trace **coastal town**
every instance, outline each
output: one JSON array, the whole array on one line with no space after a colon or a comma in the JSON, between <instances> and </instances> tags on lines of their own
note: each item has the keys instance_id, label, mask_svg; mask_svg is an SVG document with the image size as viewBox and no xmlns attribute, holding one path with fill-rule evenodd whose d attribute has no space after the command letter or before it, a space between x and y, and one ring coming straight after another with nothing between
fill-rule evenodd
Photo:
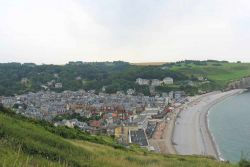
<instances>
[{"instance_id":1,"label":"coastal town","mask_svg":"<svg viewBox=\"0 0 250 167\"><path fill-rule=\"evenodd\" d=\"M31 118L42 120L46 120L54 124L54 126L66 126L72 128L76 127L85 132L88 132L92 134L102 134L114 136L120 144L129 145L130 143L137 144L150 150L154 150L160 152L159 146L149 143L154 143L154 139L160 139L168 121L172 119L171 115L174 109L187 101L187 99L184 91L174 91L153 95L155 96L145 96L142 94L137 94L133 88L126 90L128 92L118 91L114 94L108 94L103 91L98 93L94 90L65 91L58 93L48 90L35 93L30 92L26 94L18 95L11 97L1 97L0 100L4 107L12 108L15 112ZM152 81L139 78L135 82L140 85L151 84L152 87L162 83L169 84L173 84L173 79L168 77L162 81L154 79ZM49 82L48 86L54 85L54 87L58 88L62 87L62 84L58 83Z\"/></svg>"},{"instance_id":2,"label":"coastal town","mask_svg":"<svg viewBox=\"0 0 250 167\"><path fill-rule=\"evenodd\" d=\"M161 80L157 79L149 79L137 78L134 82L139 86L145 86L149 88L151 96L147 96L140 92L136 92L135 88L130 88L125 91L120 90L115 93L110 94L105 92L105 86L99 91L94 90L62 91L52 91L62 89L64 85L53 80L41 85L41 91L12 96L4 96L0 97L0 104L7 108L11 109L17 113L29 118L40 120L45 120L51 123L56 127L63 126L70 128L76 128L84 132L95 135L106 135L114 137L117 142L125 146L129 146L135 144L150 151L166 154L197 155L205 155L212 156L219 160L224 160L219 151L211 133L208 127L208 111L213 105L226 98L235 94L241 93L245 89L234 89L231 87L226 92L216 91L210 93L199 91L200 95L190 96L184 91L179 91L159 92L155 91L156 87L162 85L170 86L174 84L174 79L170 77L166 77ZM198 81L203 82L207 82L207 78L199 77ZM23 78L20 82L25 84L28 80Z\"/></svg>"}]
</instances>

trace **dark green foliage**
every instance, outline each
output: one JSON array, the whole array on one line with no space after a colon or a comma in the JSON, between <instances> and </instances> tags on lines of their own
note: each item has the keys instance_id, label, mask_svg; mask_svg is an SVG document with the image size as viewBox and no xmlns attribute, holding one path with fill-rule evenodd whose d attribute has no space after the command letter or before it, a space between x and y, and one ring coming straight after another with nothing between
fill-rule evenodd
<instances>
[{"instance_id":1,"label":"dark green foliage","mask_svg":"<svg viewBox=\"0 0 250 167\"><path fill-rule=\"evenodd\" d=\"M40 85L46 85L48 81L54 80L63 84L63 88L59 89L51 88L51 90L58 92L66 90L70 90L75 91L80 89L84 89L89 90L94 89L100 91L103 86L107 87L107 93L113 93L119 90L125 91L130 88L135 89L139 93L144 93L148 95L149 91L142 88L135 84L135 80L139 77L149 79L162 79L165 77L172 77L176 80L188 79L187 77L177 72L172 72L168 70L163 70L159 67L146 66L144 67L131 65L125 62L117 61L118 62L88 63L83 63L79 62L75 63L72 62L68 64L63 66L53 65L35 65L15 63L0 64L0 96L2 95L7 96L17 94L21 94L30 91L38 91L42 89ZM28 80L25 84L21 83L21 80L24 78ZM79 80L75 79L80 76L82 78ZM53 75L58 74L58 78Z\"/></svg>"},{"instance_id":2,"label":"dark green foliage","mask_svg":"<svg viewBox=\"0 0 250 167\"><path fill-rule=\"evenodd\" d=\"M91 120L100 120L101 118L101 116L92 116L89 118L83 117L85 116L80 116L80 114L76 113L72 113L74 114L69 114L59 115L54 118L53 121L57 122L58 121L62 121L64 119L68 119L66 120L72 119L76 119L81 122L87 122Z\"/></svg>"},{"instance_id":3,"label":"dark green foliage","mask_svg":"<svg viewBox=\"0 0 250 167\"><path fill-rule=\"evenodd\" d=\"M4 137L5 134L3 129L3 125L1 123L0 126L0 139Z\"/></svg>"},{"instance_id":4,"label":"dark green foliage","mask_svg":"<svg viewBox=\"0 0 250 167\"><path fill-rule=\"evenodd\" d=\"M250 167L250 165L249 154L246 154L242 152L241 155L241 159L239 163L239 166L242 167Z\"/></svg>"},{"instance_id":5,"label":"dark green foliage","mask_svg":"<svg viewBox=\"0 0 250 167\"><path fill-rule=\"evenodd\" d=\"M240 159L239 166L242 167L250 167L250 161L243 159L241 161Z\"/></svg>"},{"instance_id":6,"label":"dark green foliage","mask_svg":"<svg viewBox=\"0 0 250 167\"><path fill-rule=\"evenodd\" d=\"M37 65L30 63L23 64L17 63L12 63L0 64L0 96L8 96L18 94L26 93L30 91L36 92L37 91L42 90L41 85L45 85L50 81L54 80L56 84L58 82L63 84L63 89L57 89L50 87L51 91L61 92L65 90L70 90L75 91L80 89L91 90L95 89L97 94L105 85L106 89L106 93L115 93L121 90L125 92L129 89L135 89L137 94L143 93L145 95L150 95L149 88L148 86L140 86L135 83L136 78L153 79L157 79L161 80L166 77L172 77L175 83L175 87L167 87L163 86L155 89L159 91L186 90L189 95L197 94L197 88L186 87L187 83L181 84L185 81L190 80L198 83L197 77L202 76L211 82L197 85L198 89L203 91L220 90L227 87L228 83L250 75L249 69L249 64L245 63L229 63L226 61L209 60L205 61L187 60L174 63L165 64L161 66L140 66L132 65L126 62L119 61L113 62L87 63L79 62L71 62L63 66L55 65ZM23 78L26 82L21 82ZM55 74L59 74L57 78Z\"/></svg>"}]
</instances>

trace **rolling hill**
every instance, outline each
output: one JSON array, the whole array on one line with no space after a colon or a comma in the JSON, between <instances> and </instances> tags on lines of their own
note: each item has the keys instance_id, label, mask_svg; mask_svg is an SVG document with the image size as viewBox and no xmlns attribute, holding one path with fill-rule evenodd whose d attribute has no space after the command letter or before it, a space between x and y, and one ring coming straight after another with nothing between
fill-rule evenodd
<instances>
[{"instance_id":1,"label":"rolling hill","mask_svg":"<svg viewBox=\"0 0 250 167\"><path fill-rule=\"evenodd\" d=\"M53 91L60 92L67 90L75 91L80 89L89 90L94 90L98 93L105 86L105 93L115 93L121 90L125 92L129 89L135 89L137 93L142 93L146 95L150 95L149 87L145 85L141 86L135 83L136 78L153 79L157 79L161 80L166 77L173 77L175 84L171 86L160 86L156 90L160 92L168 92L172 90L181 90L185 91L190 95L197 94L198 90L208 91L223 89L232 81L234 81L250 75L250 63L231 63L224 61L196 61L188 60L180 62L154 65L150 64L139 65L141 64L132 65L126 62L103 62L95 63L71 62L65 65L37 65L29 63L24 64L18 63L0 63L0 96L8 96L30 92L35 92L49 89ZM209 83L196 86L191 88L187 85L187 81L192 81L196 82L198 76L203 76L209 80ZM60 83L61 88L55 88L55 83Z\"/></svg>"},{"instance_id":2,"label":"rolling hill","mask_svg":"<svg viewBox=\"0 0 250 167\"><path fill-rule=\"evenodd\" d=\"M233 63L214 61L210 61L198 62L186 61L184 62L176 63L169 68L169 70L175 71L181 73L186 76L191 77L192 75L197 77L198 76L202 76L208 78L209 80L214 82L220 86L225 86L231 82L232 81L238 80L244 77L246 77L250 76L250 63Z\"/></svg>"}]
</instances>

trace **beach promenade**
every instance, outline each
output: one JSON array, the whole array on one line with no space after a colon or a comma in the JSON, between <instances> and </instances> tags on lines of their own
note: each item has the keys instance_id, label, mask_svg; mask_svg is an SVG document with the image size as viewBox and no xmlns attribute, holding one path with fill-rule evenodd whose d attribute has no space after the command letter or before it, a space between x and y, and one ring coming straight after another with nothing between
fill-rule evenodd
<instances>
[{"instance_id":1,"label":"beach promenade","mask_svg":"<svg viewBox=\"0 0 250 167\"><path fill-rule=\"evenodd\" d=\"M183 105L181 110L177 111L177 115L171 139L172 139L172 143L177 153L183 155L201 155L212 156L220 160L220 156L215 143L209 130L207 120L208 122L207 115L209 110L212 106L226 98L231 96L242 92L244 90L232 90L227 92L212 92L198 97L193 100L187 104Z\"/></svg>"}]
</instances>

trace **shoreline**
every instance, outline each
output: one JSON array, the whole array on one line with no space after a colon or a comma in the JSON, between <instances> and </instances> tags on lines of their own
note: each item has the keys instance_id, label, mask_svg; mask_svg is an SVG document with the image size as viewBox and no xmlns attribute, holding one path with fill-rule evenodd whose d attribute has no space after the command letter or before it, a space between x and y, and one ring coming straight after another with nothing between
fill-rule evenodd
<instances>
[{"instance_id":1,"label":"shoreline","mask_svg":"<svg viewBox=\"0 0 250 167\"><path fill-rule=\"evenodd\" d=\"M212 141L214 149L215 149L217 157L218 160L225 161L225 160L221 152L220 153L219 145L218 145L212 132L211 131L209 123L209 117L210 109L217 104L225 100L230 97L240 94L246 91L247 90L241 89L235 89L236 92L233 92L233 93L220 98L221 99L216 100L215 103L211 104L211 105L206 112L206 118L205 122L206 120L207 130L211 141Z\"/></svg>"},{"instance_id":2,"label":"shoreline","mask_svg":"<svg viewBox=\"0 0 250 167\"><path fill-rule=\"evenodd\" d=\"M199 155L212 156L219 160L223 160L220 153L219 148L209 128L209 121L208 114L209 116L209 111L213 106L231 96L244 92L244 89L238 89L225 92L213 92L199 96L188 103L183 105L178 111L175 111L176 116L175 117L173 129L172 128L173 133L170 139L172 141L172 145L175 149L177 154L184 155Z\"/></svg>"}]
</instances>

